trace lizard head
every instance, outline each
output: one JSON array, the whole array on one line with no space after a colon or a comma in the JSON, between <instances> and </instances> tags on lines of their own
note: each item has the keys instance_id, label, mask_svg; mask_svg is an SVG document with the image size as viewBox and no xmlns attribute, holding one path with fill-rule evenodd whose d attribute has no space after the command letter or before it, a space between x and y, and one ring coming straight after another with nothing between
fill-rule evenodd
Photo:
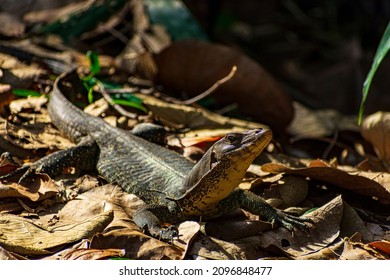
<instances>
[{"instance_id":1,"label":"lizard head","mask_svg":"<svg viewBox=\"0 0 390 280\"><path fill-rule=\"evenodd\" d=\"M252 162L264 149L268 145L272 138L272 132L268 129L255 129L240 133L229 133L213 145L211 153L211 168L219 162L224 160L245 162L248 161Z\"/></svg>"},{"instance_id":2,"label":"lizard head","mask_svg":"<svg viewBox=\"0 0 390 280\"><path fill-rule=\"evenodd\" d=\"M215 143L194 167L186 179L183 185L185 192L182 198L182 209L187 211L189 215L206 215L215 209L215 205L233 191L243 179L249 166L253 161L263 150L268 145L272 138L272 132L268 129L255 129L240 133L230 133Z\"/></svg>"}]
</instances>

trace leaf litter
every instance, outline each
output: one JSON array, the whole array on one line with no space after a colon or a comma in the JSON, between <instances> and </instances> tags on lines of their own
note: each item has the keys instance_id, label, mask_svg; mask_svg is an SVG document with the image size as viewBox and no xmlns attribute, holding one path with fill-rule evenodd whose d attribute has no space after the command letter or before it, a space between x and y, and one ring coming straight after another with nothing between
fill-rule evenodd
<instances>
[{"instance_id":1,"label":"leaf litter","mask_svg":"<svg viewBox=\"0 0 390 280\"><path fill-rule=\"evenodd\" d=\"M141 7L142 1L134 1L136 9L125 7L120 17L126 18L126 13L136 13L135 34L119 56L100 54L101 76L109 74L114 82L122 85L142 101L148 112L141 112L135 108L123 106L138 117L132 119L118 113L102 98L85 110L121 128L130 129L138 122L152 122L162 124L171 132L167 147L184 153L185 148L195 148L200 155L214 142L228 132L269 126L277 132L287 128L296 141L287 142L276 136L274 141L249 169L245 181L239 186L263 196L271 205L296 214L306 213L315 223L308 232L290 231L260 220L261 218L241 210L211 221L187 221L179 224L180 236L171 243L155 239L143 233L132 221L134 211L144 203L136 196L125 193L116 185L107 184L95 174L84 175L70 171L58 178L50 178L44 174L37 174L35 182L26 186L15 181L0 183L0 259L105 259L109 258L162 259L388 259L390 230L388 213L390 200L389 192L388 153L386 138L389 130L386 112L368 117L359 131L349 118L330 110L312 111L297 103L291 101L278 81L259 64L238 50L209 42L187 41L172 43L168 34L152 24ZM0 174L6 174L23 164L33 162L45 155L74 145L52 126L46 111L46 97L7 98L7 102L0 101L0 152L12 151L12 161L0 165ZM48 94L52 85L51 70L39 63L26 63L7 54L0 54L0 83L6 84L4 97L13 88L22 88ZM31 41L22 41L18 46L33 53L39 57L76 62L81 74L90 72L82 50L68 46L48 36L37 45ZM186 105L174 100L195 98L215 84L217 88L208 95L220 101L221 106L238 106L242 115L251 116L252 120L229 117L196 104ZM297 146L299 138L310 144L325 144L326 156L319 160L309 150L309 144L303 147ZM342 132L355 132L352 143L342 141ZM97 29L82 43L98 38L106 29ZM217 83L231 71L233 65L237 67L236 71L223 85ZM106 26L112 31L120 21L112 21ZM42 45L50 46L57 51L42 52Z\"/></svg>"}]
</instances>

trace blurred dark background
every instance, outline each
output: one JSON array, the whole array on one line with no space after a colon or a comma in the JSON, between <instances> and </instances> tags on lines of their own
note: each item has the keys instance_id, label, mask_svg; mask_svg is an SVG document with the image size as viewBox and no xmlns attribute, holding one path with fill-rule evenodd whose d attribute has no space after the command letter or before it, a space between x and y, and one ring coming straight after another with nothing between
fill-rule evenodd
<instances>
[{"instance_id":1,"label":"blurred dark background","mask_svg":"<svg viewBox=\"0 0 390 280\"><path fill-rule=\"evenodd\" d=\"M227 44L240 48L259 62L283 83L293 98L312 108L333 108L345 114L357 114L360 105L363 82L370 68L378 45L390 18L390 0L384 0L265 0L261 1L253 0L236 1L232 0L183 0L209 36L210 40ZM388 76L390 72L390 61L386 58L378 70L371 87L365 113L369 113L379 110L390 110L390 80Z\"/></svg>"}]
</instances>

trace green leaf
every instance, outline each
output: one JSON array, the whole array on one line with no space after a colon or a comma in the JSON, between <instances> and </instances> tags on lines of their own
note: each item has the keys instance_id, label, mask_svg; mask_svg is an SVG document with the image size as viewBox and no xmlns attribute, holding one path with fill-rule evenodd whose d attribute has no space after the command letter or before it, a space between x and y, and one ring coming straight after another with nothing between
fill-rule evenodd
<instances>
[{"instance_id":1,"label":"green leaf","mask_svg":"<svg viewBox=\"0 0 390 280\"><path fill-rule=\"evenodd\" d=\"M383 35L377 50L373 63L364 83L363 88L363 96L359 112L358 124L360 125L363 117L364 109L366 102L368 94L372 81L373 78L380 64L386 56L390 48L390 22L389 22Z\"/></svg>"},{"instance_id":2,"label":"green leaf","mask_svg":"<svg viewBox=\"0 0 390 280\"><path fill-rule=\"evenodd\" d=\"M97 53L92 51L88 51L86 54L87 58L89 59L90 67L91 74L95 75L99 73L100 71L100 66L99 59Z\"/></svg>"},{"instance_id":3,"label":"green leaf","mask_svg":"<svg viewBox=\"0 0 390 280\"><path fill-rule=\"evenodd\" d=\"M32 96L38 97L43 95L40 92L32 90L24 89L13 89L12 91L14 95L25 97Z\"/></svg>"},{"instance_id":4,"label":"green leaf","mask_svg":"<svg viewBox=\"0 0 390 280\"><path fill-rule=\"evenodd\" d=\"M94 99L93 91L94 93L93 87L97 84L98 80L94 77L90 75L86 77L83 77L82 79L83 85L84 85L88 92L88 101L90 104L93 103Z\"/></svg>"},{"instance_id":5,"label":"green leaf","mask_svg":"<svg viewBox=\"0 0 390 280\"><path fill-rule=\"evenodd\" d=\"M142 105L142 99L139 98L130 93L122 93L120 94L114 95L112 98L114 103L120 105L127 106L138 109L146 113L148 112L148 109Z\"/></svg>"}]
</instances>

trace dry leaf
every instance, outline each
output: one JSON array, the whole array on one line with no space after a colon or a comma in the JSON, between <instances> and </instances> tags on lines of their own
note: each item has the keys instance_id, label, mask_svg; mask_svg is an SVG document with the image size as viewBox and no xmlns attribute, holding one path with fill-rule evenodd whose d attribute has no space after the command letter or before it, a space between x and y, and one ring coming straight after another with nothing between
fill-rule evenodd
<instances>
[{"instance_id":1,"label":"dry leaf","mask_svg":"<svg viewBox=\"0 0 390 280\"><path fill-rule=\"evenodd\" d=\"M386 240L382 240L380 241L376 241L369 243L369 245L380 251L389 255L390 255L390 241Z\"/></svg>"},{"instance_id":2,"label":"dry leaf","mask_svg":"<svg viewBox=\"0 0 390 280\"><path fill-rule=\"evenodd\" d=\"M32 110L35 112L41 112L43 107L44 106L45 106L48 101L47 97L43 96L37 97L29 96L26 98L18 99L11 102L9 106L10 110L12 114L18 114L23 111L28 110ZM49 120L51 119L47 118L47 122L51 121Z\"/></svg>"},{"instance_id":3,"label":"dry leaf","mask_svg":"<svg viewBox=\"0 0 390 280\"><path fill-rule=\"evenodd\" d=\"M53 128L49 123L41 122L35 122L35 120L39 120L39 114L33 114L29 116L33 120L31 124L13 124L1 118L0 119L0 136L9 142L13 145L17 147L29 150L34 150L34 152L39 149L52 149L50 150L65 149L75 145L68 139L62 136L58 130Z\"/></svg>"},{"instance_id":4,"label":"dry leaf","mask_svg":"<svg viewBox=\"0 0 390 280\"><path fill-rule=\"evenodd\" d=\"M98 260L110 258L114 258L123 257L124 255L124 250L116 249L106 249L102 250L98 249L75 249L69 252L65 253L62 259L67 260Z\"/></svg>"},{"instance_id":5,"label":"dry leaf","mask_svg":"<svg viewBox=\"0 0 390 280\"><path fill-rule=\"evenodd\" d=\"M362 124L361 129L361 133L363 137L373 145L378 155L382 160L386 161L389 166L390 162L390 113L386 112L378 112L365 118Z\"/></svg>"},{"instance_id":6,"label":"dry leaf","mask_svg":"<svg viewBox=\"0 0 390 280\"><path fill-rule=\"evenodd\" d=\"M52 227L46 227L29 219L23 218L13 215L0 215L0 245L10 251L24 255L39 255L51 253L57 246L75 242L83 238L88 238L97 232L102 231L113 218L113 214L111 211L105 212L86 220L79 220L78 222L70 224L63 223L59 223Z\"/></svg>"},{"instance_id":7,"label":"dry leaf","mask_svg":"<svg viewBox=\"0 0 390 280\"><path fill-rule=\"evenodd\" d=\"M269 255L261 249L259 245L259 236L253 236L236 240L229 242L218 239L213 237L209 237L203 234L199 234L190 249L188 253L188 257L192 259L196 259L221 260L241 260L256 259L263 258Z\"/></svg>"},{"instance_id":8,"label":"dry leaf","mask_svg":"<svg viewBox=\"0 0 390 280\"><path fill-rule=\"evenodd\" d=\"M21 198L27 198L32 201L37 201L49 198L57 194L58 190L56 186L52 180L45 174L35 175L35 179L33 182L29 182L27 186L20 184L12 182L0 183L0 198L8 198L12 197Z\"/></svg>"},{"instance_id":9,"label":"dry leaf","mask_svg":"<svg viewBox=\"0 0 390 280\"><path fill-rule=\"evenodd\" d=\"M348 240L347 239L344 243L344 249L340 257L340 260L376 260L380 259L381 260L388 259L385 255L366 244L364 244L360 242L355 242Z\"/></svg>"},{"instance_id":10,"label":"dry leaf","mask_svg":"<svg viewBox=\"0 0 390 280\"><path fill-rule=\"evenodd\" d=\"M339 196L320 208L304 216L310 218L315 222L315 225L310 227L309 235L302 231L294 231L294 237L286 228L278 228L278 229L266 232L261 237L261 245L263 248L267 248L271 246L275 246L287 254L293 257L300 257L314 253L321 249L326 247L336 240L339 236L340 224L343 212L343 202L340 196Z\"/></svg>"},{"instance_id":11,"label":"dry leaf","mask_svg":"<svg viewBox=\"0 0 390 280\"><path fill-rule=\"evenodd\" d=\"M256 62L244 54L230 47L202 41L184 40L172 44L154 56L158 72L155 78L155 82L177 92L185 92L191 96L200 94L209 88L217 81L226 76L234 66L238 67L236 73L229 81L222 85L213 93L213 97L221 104L226 106L237 102L239 109L243 114L251 117L256 121L267 124L276 129L285 127L293 118L293 108L290 98L272 76Z\"/></svg>"},{"instance_id":12,"label":"dry leaf","mask_svg":"<svg viewBox=\"0 0 390 280\"><path fill-rule=\"evenodd\" d=\"M299 205L306 198L308 194L308 184L306 179L298 176L287 176L282 179L278 181L278 184L270 187L276 188L280 195L283 204L279 206L284 209L290 207Z\"/></svg>"},{"instance_id":13,"label":"dry leaf","mask_svg":"<svg viewBox=\"0 0 390 280\"><path fill-rule=\"evenodd\" d=\"M366 224L357 213L351 206L344 202L344 207L343 216L340 227L340 236L343 237L349 237L353 236L358 233L366 243L374 240L374 235L367 229Z\"/></svg>"},{"instance_id":14,"label":"dry leaf","mask_svg":"<svg viewBox=\"0 0 390 280\"><path fill-rule=\"evenodd\" d=\"M382 172L365 172L345 167L344 170L339 169L342 167L334 168L322 161L311 161L310 167L300 168L292 168L281 164L269 163L263 165L261 170L275 174L282 173L299 175L300 176L307 177L321 181L333 184L339 187L347 189L363 195L377 198L380 203L386 205L390 204L390 174Z\"/></svg>"},{"instance_id":15,"label":"dry leaf","mask_svg":"<svg viewBox=\"0 0 390 280\"><path fill-rule=\"evenodd\" d=\"M314 252L308 255L305 255L297 257L294 259L301 260L338 260L343 248L344 242L345 241L341 239L331 244L330 246L323 248L316 252Z\"/></svg>"},{"instance_id":16,"label":"dry leaf","mask_svg":"<svg viewBox=\"0 0 390 280\"><path fill-rule=\"evenodd\" d=\"M0 248L0 260L23 260L27 259L19 255L8 251L1 247Z\"/></svg>"},{"instance_id":17,"label":"dry leaf","mask_svg":"<svg viewBox=\"0 0 390 280\"><path fill-rule=\"evenodd\" d=\"M162 123L166 123L170 125L175 124L179 127L184 127L193 129L210 128L229 128L233 130L237 128L240 129L244 128L249 129L253 129L265 127L265 125L259 123L246 121L232 118L225 117L207 110L203 108L169 103L154 97L140 94L134 94L138 97L142 99L144 104L153 114L157 116Z\"/></svg>"},{"instance_id":18,"label":"dry leaf","mask_svg":"<svg viewBox=\"0 0 390 280\"><path fill-rule=\"evenodd\" d=\"M9 69L3 69L3 75L0 79L0 82L5 84L9 84L14 88L24 88L26 89L31 87L31 86L34 82L36 80L40 77L45 73L43 70L33 66L34 65L29 65L31 66L21 66L17 68Z\"/></svg>"},{"instance_id":19,"label":"dry leaf","mask_svg":"<svg viewBox=\"0 0 390 280\"><path fill-rule=\"evenodd\" d=\"M326 136L331 135L336 131L345 129L349 130L358 131L357 118L356 116L347 116L343 115L335 110L331 109L324 109L320 110L318 109L312 110L297 102L294 102L293 104L295 112L294 118L290 125L289 124L288 130L291 134L295 136L306 137L322 137Z\"/></svg>"}]
</instances>

